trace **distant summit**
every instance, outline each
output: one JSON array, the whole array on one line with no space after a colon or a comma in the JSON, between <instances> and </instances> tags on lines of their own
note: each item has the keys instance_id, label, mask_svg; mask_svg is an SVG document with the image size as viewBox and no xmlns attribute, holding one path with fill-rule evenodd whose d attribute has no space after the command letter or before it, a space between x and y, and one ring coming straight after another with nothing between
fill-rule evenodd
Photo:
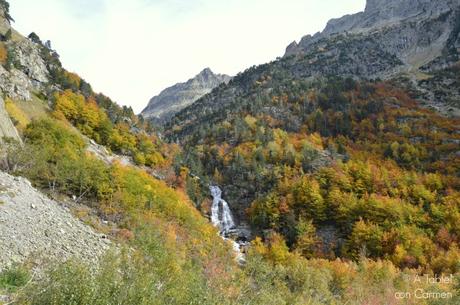
<instances>
[{"instance_id":1,"label":"distant summit","mask_svg":"<svg viewBox=\"0 0 460 305\"><path fill-rule=\"evenodd\" d=\"M179 83L162 91L159 95L152 98L147 106L141 113L144 118L155 121L159 123L163 123L169 119L175 114L186 107L192 104L197 100L221 84L230 82L231 77L227 75L217 74L213 73L210 68L206 68L193 78L184 83Z\"/></svg>"}]
</instances>

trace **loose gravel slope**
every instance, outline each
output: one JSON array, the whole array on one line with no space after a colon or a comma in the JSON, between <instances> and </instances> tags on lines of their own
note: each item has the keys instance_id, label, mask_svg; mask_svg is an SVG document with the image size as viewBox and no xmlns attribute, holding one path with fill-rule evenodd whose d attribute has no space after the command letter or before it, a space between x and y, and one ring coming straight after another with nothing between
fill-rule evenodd
<instances>
[{"instance_id":1,"label":"loose gravel slope","mask_svg":"<svg viewBox=\"0 0 460 305\"><path fill-rule=\"evenodd\" d=\"M70 258L75 258L88 263L96 263L98 259L110 246L110 241L102 234L98 234L90 227L74 217L68 209L61 206L58 202L51 200L31 186L30 182L23 178L12 176L0 171L0 270L17 263L30 262L39 268L46 262L64 261Z\"/></svg>"}]
</instances>

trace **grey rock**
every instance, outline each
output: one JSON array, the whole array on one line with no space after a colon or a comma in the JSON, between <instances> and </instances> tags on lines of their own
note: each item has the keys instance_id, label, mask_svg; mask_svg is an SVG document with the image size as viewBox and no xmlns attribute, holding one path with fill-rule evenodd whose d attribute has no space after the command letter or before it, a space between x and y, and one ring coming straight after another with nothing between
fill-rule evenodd
<instances>
[{"instance_id":1,"label":"grey rock","mask_svg":"<svg viewBox=\"0 0 460 305\"><path fill-rule=\"evenodd\" d=\"M295 42L288 45L284 58L294 62L298 68L297 76L335 75L371 79L392 79L404 77L408 79L407 85L417 96L423 106L436 110L445 115L454 116L460 115L460 108L458 88L458 71L455 67L460 59L460 0L390 0L386 1L368 0L364 12L330 20L323 31L312 36L308 35L302 38L299 43Z\"/></svg>"},{"instance_id":2,"label":"grey rock","mask_svg":"<svg viewBox=\"0 0 460 305\"><path fill-rule=\"evenodd\" d=\"M0 90L7 96L15 100L31 100L31 95L30 91L33 89L33 85L31 81L22 71L12 68L11 71L7 71L4 67L0 65Z\"/></svg>"},{"instance_id":3,"label":"grey rock","mask_svg":"<svg viewBox=\"0 0 460 305\"><path fill-rule=\"evenodd\" d=\"M114 154L108 151L105 146L98 144L93 140L87 137L82 135L83 139L87 142L87 151L95 156L102 161L107 164L111 164L116 161L125 166L136 166L132 159L132 157L128 156ZM77 199L76 195L74 200Z\"/></svg>"},{"instance_id":4,"label":"grey rock","mask_svg":"<svg viewBox=\"0 0 460 305\"><path fill-rule=\"evenodd\" d=\"M48 82L49 72L47 69L43 59L41 56L39 46L25 38L23 38L18 41L11 41L7 42L7 47L14 50L15 58L18 63L17 67L12 67L9 71L0 65L0 89L3 93L5 95L15 100L31 100L31 91L42 91Z\"/></svg>"},{"instance_id":5,"label":"grey rock","mask_svg":"<svg viewBox=\"0 0 460 305\"><path fill-rule=\"evenodd\" d=\"M0 295L0 303L3 303L8 304L12 300L10 296L4 295Z\"/></svg>"},{"instance_id":6,"label":"grey rock","mask_svg":"<svg viewBox=\"0 0 460 305\"><path fill-rule=\"evenodd\" d=\"M11 192L16 192L17 196L13 200L4 194L0 194L0 199L3 203L0 207L0 218L6 221L0 221L0 271L15 263L21 263L27 261L37 263L37 270L45 266L40 262L62 262L72 258L95 266L101 256L110 248L112 244L108 238L102 239L100 235L76 218L67 210L62 207L58 202L49 199L31 186L28 180L20 177L16 178L0 171L0 183ZM66 225L65 230L60 226Z\"/></svg>"},{"instance_id":7,"label":"grey rock","mask_svg":"<svg viewBox=\"0 0 460 305\"><path fill-rule=\"evenodd\" d=\"M143 117L147 119L153 120L159 123L163 123L171 118L175 114L186 107L192 104L200 98L214 89L223 83L228 83L231 79L229 75L214 74L208 67L193 78L184 83L177 84L162 91L159 95L152 98L146 108L142 112Z\"/></svg>"},{"instance_id":8,"label":"grey rock","mask_svg":"<svg viewBox=\"0 0 460 305\"><path fill-rule=\"evenodd\" d=\"M37 84L46 83L48 82L48 74L49 74L43 59L42 58L39 50L36 44L27 39L24 39L17 43L15 46L16 55L20 65L23 67L23 72L27 75L29 79L33 81Z\"/></svg>"},{"instance_id":9,"label":"grey rock","mask_svg":"<svg viewBox=\"0 0 460 305\"><path fill-rule=\"evenodd\" d=\"M303 37L299 43L289 45L286 51L286 56L294 55L308 51L312 45L322 39L329 38L339 34L364 34L376 37L387 52L397 55L404 62L418 67L440 55L447 43L449 36L454 29L457 21L456 11L460 6L460 2L456 0L440 0L436 1L424 0L390 0L386 1L374 0L367 0L366 11L330 20L323 32Z\"/></svg>"}]
</instances>

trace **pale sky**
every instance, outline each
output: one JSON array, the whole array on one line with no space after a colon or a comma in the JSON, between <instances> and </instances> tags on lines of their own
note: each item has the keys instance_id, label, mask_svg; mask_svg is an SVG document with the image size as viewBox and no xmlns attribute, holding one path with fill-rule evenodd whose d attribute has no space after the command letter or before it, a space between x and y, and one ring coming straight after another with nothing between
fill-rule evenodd
<instances>
[{"instance_id":1,"label":"pale sky","mask_svg":"<svg viewBox=\"0 0 460 305\"><path fill-rule=\"evenodd\" d=\"M92 85L95 91L104 93L120 104L132 106L136 113L140 112L151 98L165 88L193 77L206 67L210 67L214 72L234 75L251 66L268 62L284 54L286 46L294 40L299 41L302 36L323 30L328 20L364 10L366 0L10 0L11 14L16 21L12 26L26 36L34 30L43 41L50 39L53 48L57 50L66 69L77 73Z\"/></svg>"}]
</instances>

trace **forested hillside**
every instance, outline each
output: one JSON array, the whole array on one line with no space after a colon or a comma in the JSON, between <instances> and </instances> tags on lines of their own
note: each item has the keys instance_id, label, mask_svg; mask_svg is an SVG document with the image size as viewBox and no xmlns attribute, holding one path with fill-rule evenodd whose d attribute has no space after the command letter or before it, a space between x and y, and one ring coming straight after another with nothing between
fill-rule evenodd
<instances>
[{"instance_id":1,"label":"forested hillside","mask_svg":"<svg viewBox=\"0 0 460 305\"><path fill-rule=\"evenodd\" d=\"M260 94L256 100L244 99L228 107L239 110L228 113L225 119L212 125L203 125L199 132L184 138L185 161L196 174L206 176L227 188L226 197L238 204L243 219L248 218L254 228L268 238L276 232L282 236L291 250L300 252L306 257L314 257L358 259L362 255L374 258L387 258L400 267L436 268L437 272L445 271L456 272L459 253L457 243L459 216L458 204L459 192L458 119L449 119L422 108L402 90L385 83L356 82L351 79L326 78L313 81L300 81L281 84L265 95ZM444 260L452 254L450 262Z\"/></svg>"}]
</instances>

